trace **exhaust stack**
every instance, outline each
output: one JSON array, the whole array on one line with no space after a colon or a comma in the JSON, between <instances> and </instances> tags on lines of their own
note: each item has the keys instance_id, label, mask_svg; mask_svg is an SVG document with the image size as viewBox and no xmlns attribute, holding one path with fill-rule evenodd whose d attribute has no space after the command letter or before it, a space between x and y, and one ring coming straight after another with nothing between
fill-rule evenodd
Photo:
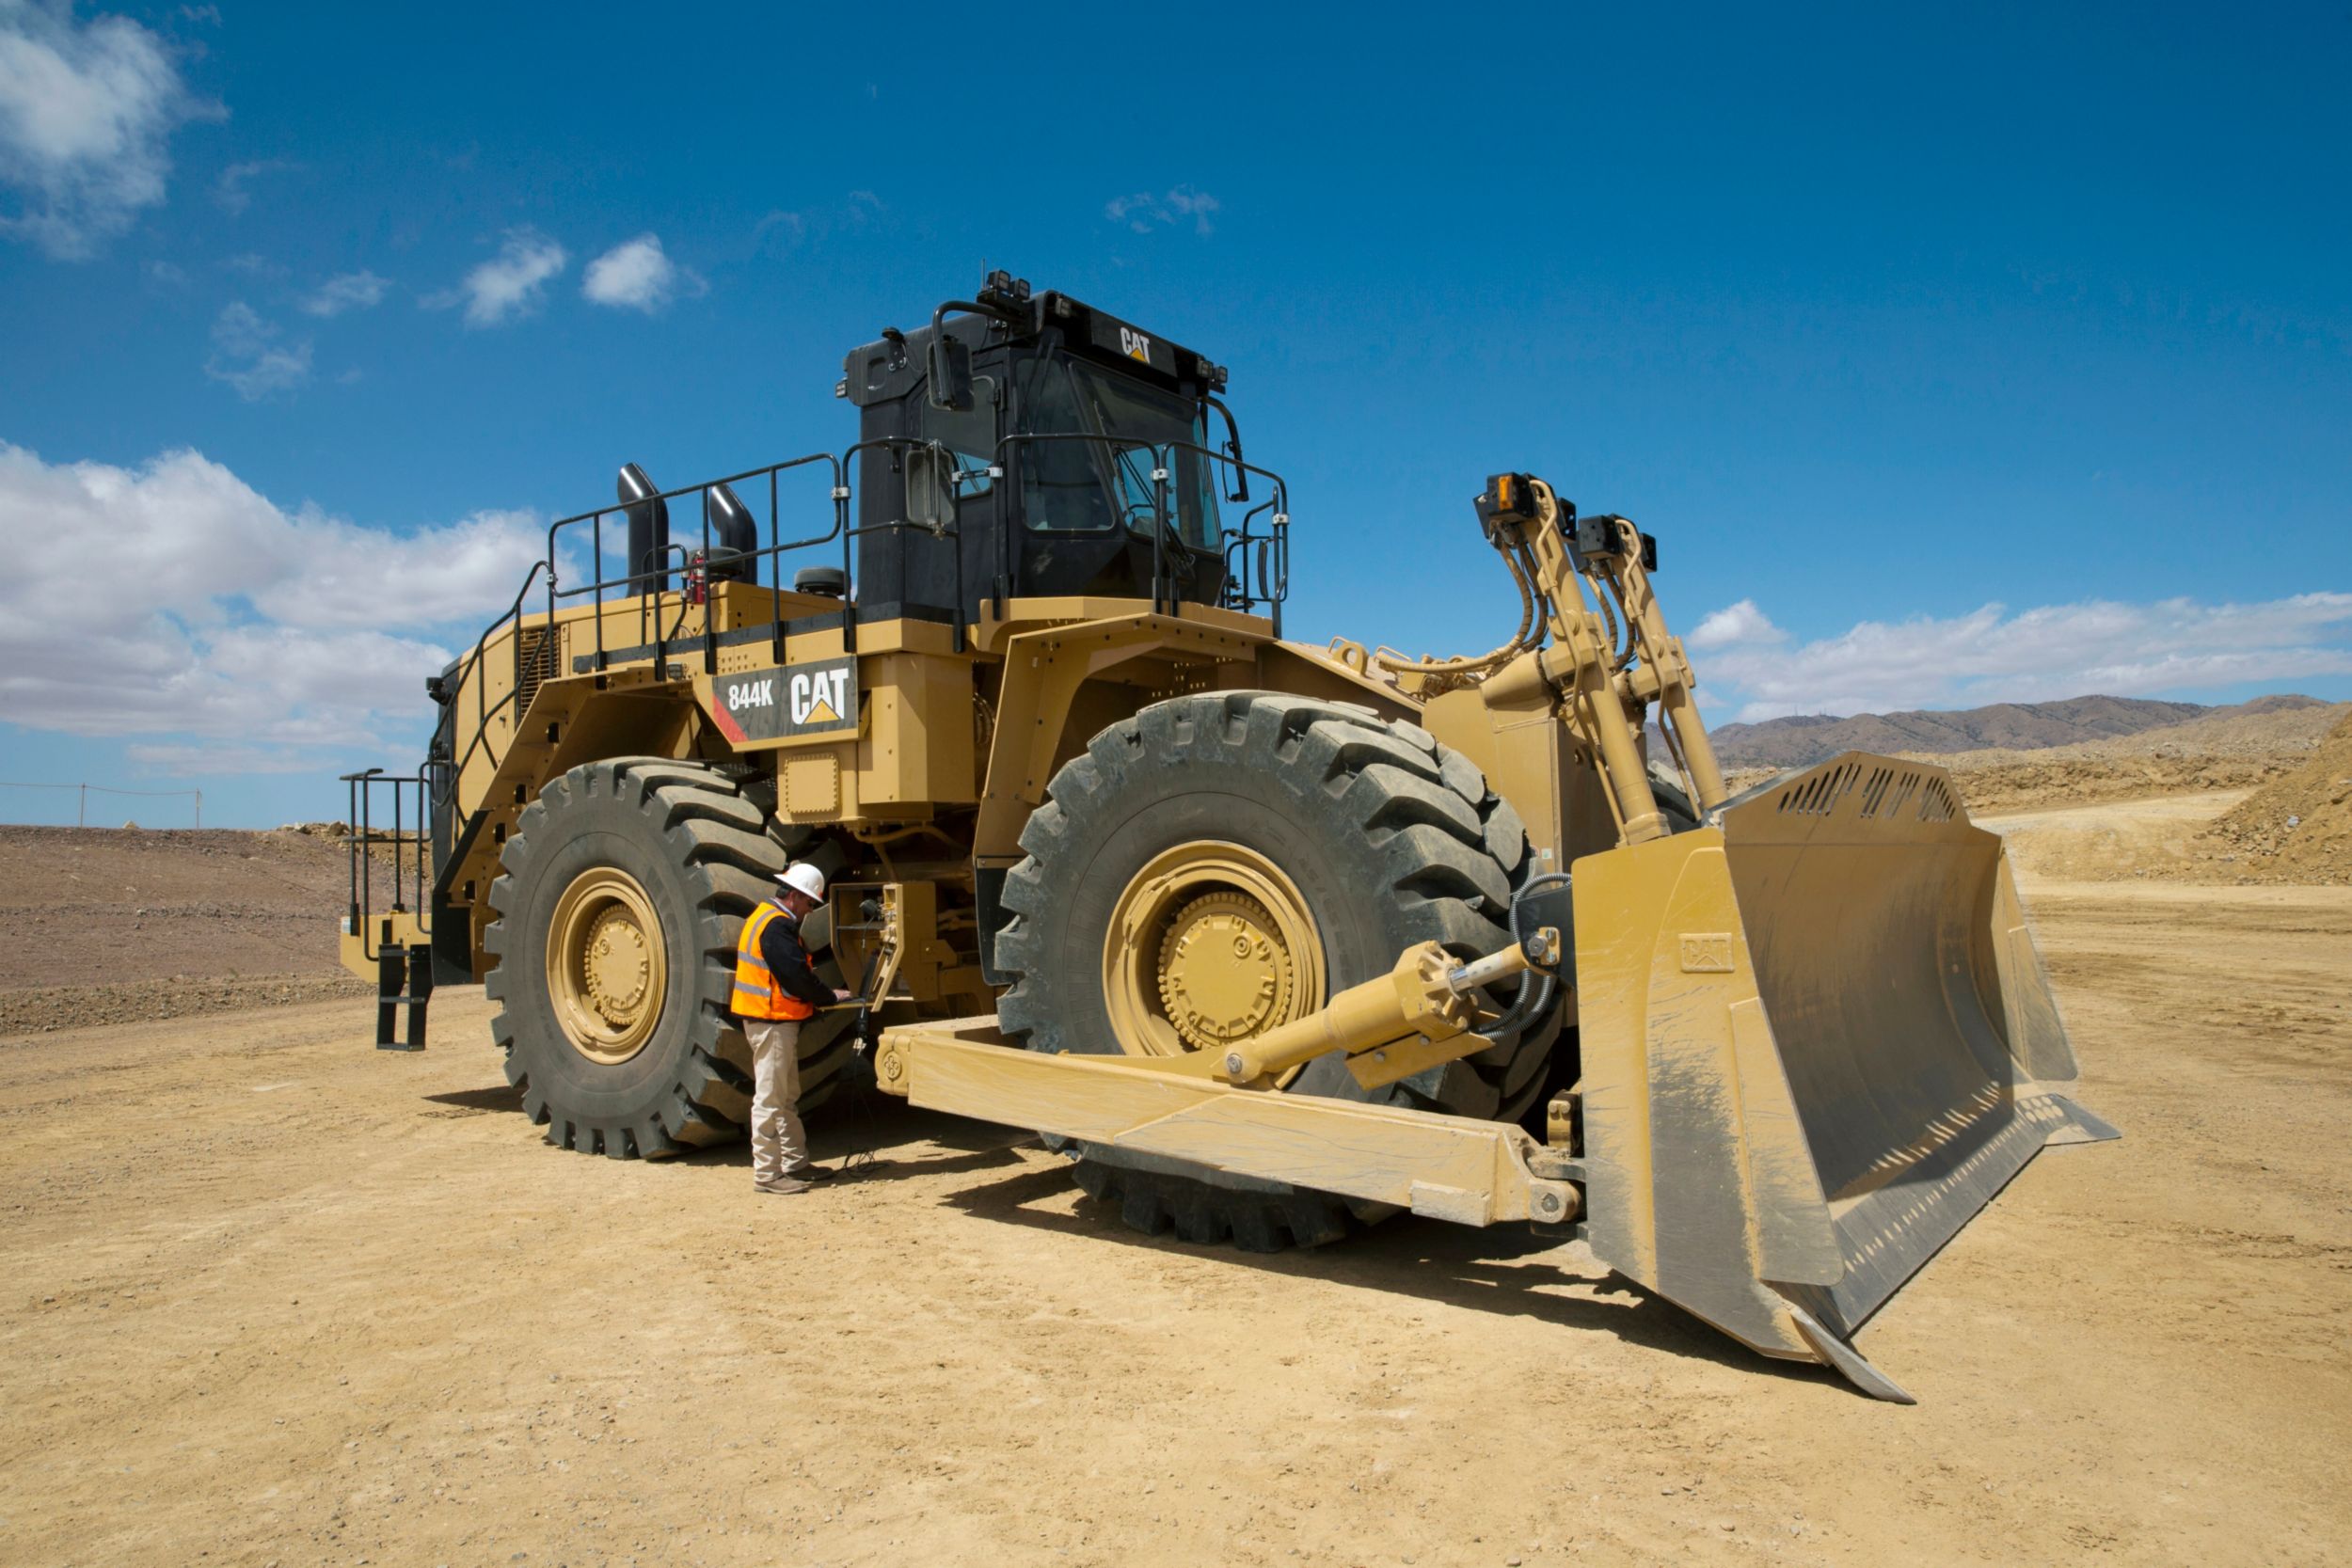
<instances>
[{"instance_id":1,"label":"exhaust stack","mask_svg":"<svg viewBox=\"0 0 2352 1568\"><path fill-rule=\"evenodd\" d=\"M649 594L668 589L671 576L667 570L671 523L666 501L642 467L633 462L621 467L615 488L627 513L628 576L643 579L632 583L626 591L632 594Z\"/></svg>"}]
</instances>

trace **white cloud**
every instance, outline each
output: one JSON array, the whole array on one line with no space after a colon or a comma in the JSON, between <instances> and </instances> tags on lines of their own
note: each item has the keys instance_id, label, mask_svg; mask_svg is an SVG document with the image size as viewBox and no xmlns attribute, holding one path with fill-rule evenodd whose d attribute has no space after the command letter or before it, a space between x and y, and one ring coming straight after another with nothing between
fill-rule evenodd
<instances>
[{"instance_id":1,"label":"white cloud","mask_svg":"<svg viewBox=\"0 0 2352 1568\"><path fill-rule=\"evenodd\" d=\"M1716 648L1745 644L1784 641L1787 634L1771 621L1752 599L1744 599L1706 615L1687 639L1689 645L1699 648Z\"/></svg>"},{"instance_id":2,"label":"white cloud","mask_svg":"<svg viewBox=\"0 0 2352 1568\"><path fill-rule=\"evenodd\" d=\"M359 526L307 507L290 514L196 451L170 451L135 469L93 463L49 465L28 451L0 443L0 721L84 736L139 736L139 760L185 771L309 767L320 756L416 742L432 710L421 685L508 605L546 538L535 515L491 512L403 535ZM104 616L90 614L89 552L108 560Z\"/></svg>"},{"instance_id":3,"label":"white cloud","mask_svg":"<svg viewBox=\"0 0 2352 1568\"><path fill-rule=\"evenodd\" d=\"M245 401L253 402L299 387L310 378L312 345L309 339L280 343L279 329L241 300L225 307L216 319L212 333L215 351L205 363L205 374L231 386Z\"/></svg>"},{"instance_id":4,"label":"white cloud","mask_svg":"<svg viewBox=\"0 0 2352 1568\"><path fill-rule=\"evenodd\" d=\"M787 250L797 247L809 236L810 222L803 213L772 208L755 226L753 237L755 247L765 249L771 247Z\"/></svg>"},{"instance_id":5,"label":"white cloud","mask_svg":"<svg viewBox=\"0 0 2352 1568\"><path fill-rule=\"evenodd\" d=\"M370 309L380 303L391 281L367 270L332 277L300 302L299 308L308 314L323 317L331 317L350 310Z\"/></svg>"},{"instance_id":6,"label":"white cloud","mask_svg":"<svg viewBox=\"0 0 2352 1568\"><path fill-rule=\"evenodd\" d=\"M707 288L701 277L673 261L665 253L659 236L648 231L615 246L589 263L584 274L582 295L596 303L656 313L680 293L699 294Z\"/></svg>"},{"instance_id":7,"label":"white cloud","mask_svg":"<svg viewBox=\"0 0 2352 1568\"><path fill-rule=\"evenodd\" d=\"M1148 233L1157 227L1174 226L1189 218L1197 234L1206 237L1214 230L1210 216L1221 208L1216 198L1186 185L1180 185L1161 195L1145 192L1116 198L1105 204L1105 216L1139 234Z\"/></svg>"},{"instance_id":8,"label":"white cloud","mask_svg":"<svg viewBox=\"0 0 2352 1568\"><path fill-rule=\"evenodd\" d=\"M563 245L527 227L508 231L497 256L474 268L455 289L436 293L422 302L431 308L444 308L463 302L466 321L469 326L490 326L538 309L546 284L563 271L569 258Z\"/></svg>"},{"instance_id":9,"label":"white cloud","mask_svg":"<svg viewBox=\"0 0 2352 1568\"><path fill-rule=\"evenodd\" d=\"M2181 597L2144 605L2099 601L2035 608L2012 614L1996 603L1958 617L1861 623L1838 636L1788 648L1756 641L1724 642L1698 667L1711 706L1724 704L1726 686L1740 720L1750 721L1795 713L1848 714L2057 700L2089 694L2126 696L2352 673L2352 593L2318 592L2253 604L2205 604Z\"/></svg>"},{"instance_id":10,"label":"white cloud","mask_svg":"<svg viewBox=\"0 0 2352 1568\"><path fill-rule=\"evenodd\" d=\"M0 182L17 193L18 211L0 214L0 231L23 235L56 258L86 258L103 240L127 230L139 210L164 201L170 166L167 143L174 129L190 119L220 117L224 111L190 93L161 38L132 20L108 14L77 24L70 5L28 0L0 0Z\"/></svg>"},{"instance_id":11,"label":"white cloud","mask_svg":"<svg viewBox=\"0 0 2352 1568\"><path fill-rule=\"evenodd\" d=\"M242 214L251 204L251 193L246 188L248 182L265 175L296 170L302 167L301 164L282 159L269 159L232 164L224 169L215 180L212 198L224 211L233 216Z\"/></svg>"},{"instance_id":12,"label":"white cloud","mask_svg":"<svg viewBox=\"0 0 2352 1568\"><path fill-rule=\"evenodd\" d=\"M289 270L285 265L262 253L248 251L226 257L218 264L224 270L258 279L275 280L288 277Z\"/></svg>"},{"instance_id":13,"label":"white cloud","mask_svg":"<svg viewBox=\"0 0 2352 1568\"><path fill-rule=\"evenodd\" d=\"M864 233L888 222L889 206L874 192L862 189L849 192L840 203L803 210L771 209L754 228L754 246L764 254L787 254L805 244L819 244L835 234Z\"/></svg>"}]
</instances>

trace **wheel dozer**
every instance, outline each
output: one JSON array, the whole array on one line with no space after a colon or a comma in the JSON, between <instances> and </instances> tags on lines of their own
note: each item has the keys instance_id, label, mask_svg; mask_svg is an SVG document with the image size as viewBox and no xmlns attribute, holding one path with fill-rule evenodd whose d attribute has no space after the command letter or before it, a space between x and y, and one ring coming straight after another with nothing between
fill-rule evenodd
<instances>
[{"instance_id":1,"label":"wheel dozer","mask_svg":"<svg viewBox=\"0 0 2352 1568\"><path fill-rule=\"evenodd\" d=\"M2075 1064L1998 838L1973 826L1942 769L1854 752L1730 797L1695 708L1691 669L1651 591L1657 543L1620 515L1581 513L1540 479L1501 474L1476 498L1477 523L1522 599L1518 629L1489 654L1438 659L1283 638L1292 517L1284 482L1245 459L1222 367L1156 333L998 272L975 294L851 352L836 391L860 411L855 443L672 491L626 467L614 504L558 520L509 611L428 685L438 724L417 773L350 775L355 828L344 962L381 984L379 1042L439 984L485 983L508 1075L550 1144L614 1158L670 1156L739 1136L749 1116L751 1054L727 1007L739 926L793 859L827 872L829 899L802 927L821 970L857 998L801 1030L804 1107L855 1076L921 1105L1043 1132L1092 1196L1136 1228L1262 1249L1326 1243L1401 1211L1470 1226L1531 1223L1770 1355L1824 1363L1880 1397L1907 1397L1854 1350L1854 1332L2042 1147L2116 1135L2071 1099Z\"/></svg>"}]
</instances>

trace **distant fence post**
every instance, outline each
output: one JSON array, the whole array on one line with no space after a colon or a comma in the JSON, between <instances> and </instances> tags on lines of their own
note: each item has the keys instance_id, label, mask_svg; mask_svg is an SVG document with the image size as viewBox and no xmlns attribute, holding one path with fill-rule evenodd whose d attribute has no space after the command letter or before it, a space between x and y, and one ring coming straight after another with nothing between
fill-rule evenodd
<instances>
[{"instance_id":1,"label":"distant fence post","mask_svg":"<svg viewBox=\"0 0 2352 1568\"><path fill-rule=\"evenodd\" d=\"M87 827L87 797L93 790L100 794L145 798L192 798L194 805L194 827L201 829L202 793L201 789L162 790L135 790L87 784L55 784L0 781L0 787L14 789L55 790L73 790L76 794L76 827Z\"/></svg>"}]
</instances>

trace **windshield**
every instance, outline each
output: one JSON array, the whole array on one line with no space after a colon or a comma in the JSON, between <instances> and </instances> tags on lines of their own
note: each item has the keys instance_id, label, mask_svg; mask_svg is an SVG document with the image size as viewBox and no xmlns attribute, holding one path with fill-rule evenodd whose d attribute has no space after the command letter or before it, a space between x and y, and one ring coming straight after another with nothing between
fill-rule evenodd
<instances>
[{"instance_id":1,"label":"windshield","mask_svg":"<svg viewBox=\"0 0 2352 1568\"><path fill-rule=\"evenodd\" d=\"M1154 467L1161 456L1169 459L1168 503L1177 538L1201 551L1218 548L1220 532L1213 463L1197 451L1153 451L1176 442L1206 447L1205 411L1193 400L1057 357L1031 361L1025 380L1021 424L1024 434L1092 434L1106 437L1101 448L1083 442L1034 443L1023 458L1029 528L1055 531L1103 531L1111 526L1113 506L1126 528L1148 538L1152 531Z\"/></svg>"}]
</instances>

